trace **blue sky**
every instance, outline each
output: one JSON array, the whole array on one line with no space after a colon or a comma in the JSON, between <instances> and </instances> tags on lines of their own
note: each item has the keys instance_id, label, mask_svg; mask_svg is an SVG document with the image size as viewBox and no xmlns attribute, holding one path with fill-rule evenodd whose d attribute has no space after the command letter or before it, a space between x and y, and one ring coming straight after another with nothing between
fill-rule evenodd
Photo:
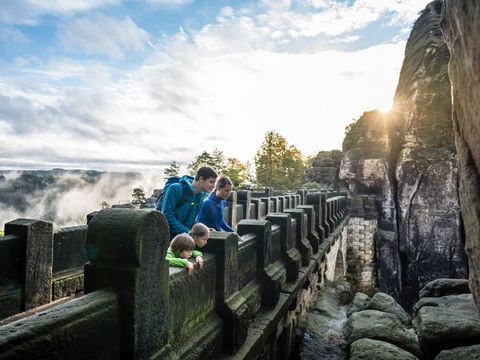
<instances>
[{"instance_id":1,"label":"blue sky","mask_svg":"<svg viewBox=\"0 0 480 360\"><path fill-rule=\"evenodd\" d=\"M222 149L228 157L236 157L243 161L252 160L267 130L277 130L307 156L317 151L341 148L345 126L364 111L379 108L387 110L391 104L398 78L406 41L414 21L428 2L420 0L294 0L232 1L163 0L2 0L0 18L0 169L45 168L55 167L72 168L160 170L173 159L185 165L203 150Z\"/></svg>"}]
</instances>

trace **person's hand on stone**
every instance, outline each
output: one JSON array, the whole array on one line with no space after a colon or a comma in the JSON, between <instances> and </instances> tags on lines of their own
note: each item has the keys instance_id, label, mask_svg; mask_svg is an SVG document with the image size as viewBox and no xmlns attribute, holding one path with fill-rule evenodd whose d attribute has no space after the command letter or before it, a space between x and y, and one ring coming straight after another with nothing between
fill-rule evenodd
<instances>
[{"instance_id":1,"label":"person's hand on stone","mask_svg":"<svg viewBox=\"0 0 480 360\"><path fill-rule=\"evenodd\" d=\"M187 265L188 275L191 275L193 273L194 269L194 267L192 263L190 262L189 261Z\"/></svg>"},{"instance_id":2,"label":"person's hand on stone","mask_svg":"<svg viewBox=\"0 0 480 360\"><path fill-rule=\"evenodd\" d=\"M203 258L201 256L197 256L196 259L195 259L198 264L199 268L202 269L203 265Z\"/></svg>"}]
</instances>

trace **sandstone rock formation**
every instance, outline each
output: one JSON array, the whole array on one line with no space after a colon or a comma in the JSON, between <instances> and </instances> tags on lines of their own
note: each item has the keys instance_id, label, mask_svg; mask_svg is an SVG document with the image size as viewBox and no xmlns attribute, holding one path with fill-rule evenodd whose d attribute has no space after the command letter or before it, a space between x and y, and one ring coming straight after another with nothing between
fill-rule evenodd
<instances>
[{"instance_id":1,"label":"sandstone rock formation","mask_svg":"<svg viewBox=\"0 0 480 360\"><path fill-rule=\"evenodd\" d=\"M398 237L402 263L402 289L403 303L407 305L408 299L414 299L419 290L429 281L441 277L467 277L467 272L461 228L460 206L457 191L457 169L456 154L451 117L451 99L448 72L449 51L442 37L440 26L440 18L442 1L436 0L429 4L415 24L406 47L405 57L395 98L393 109L404 115L401 146L396 166L398 221Z\"/></svg>"},{"instance_id":2,"label":"sandstone rock formation","mask_svg":"<svg viewBox=\"0 0 480 360\"><path fill-rule=\"evenodd\" d=\"M478 309L480 309L480 140L480 44L478 40L478 34L480 34L480 3L476 1L445 0L443 12L442 28L451 53L451 58L449 66L449 74L452 85L453 111L453 119L460 174L460 196L466 239L466 247L470 269L470 285Z\"/></svg>"},{"instance_id":3,"label":"sandstone rock formation","mask_svg":"<svg viewBox=\"0 0 480 360\"><path fill-rule=\"evenodd\" d=\"M384 341L392 344L404 350L413 354L418 357L422 357L422 352L416 334L401 323L396 315L375 310L364 310L359 312L354 313L350 316L345 324L343 332L345 339L349 345L359 339L368 338Z\"/></svg>"},{"instance_id":4,"label":"sandstone rock formation","mask_svg":"<svg viewBox=\"0 0 480 360\"><path fill-rule=\"evenodd\" d=\"M443 297L433 298L423 298L417 303L418 315L416 320L418 324L417 330L420 343L428 359L434 358L440 351L468 345L480 343L480 320L477 314L474 302L471 294L462 294L460 295L448 295Z\"/></svg>"},{"instance_id":5,"label":"sandstone rock formation","mask_svg":"<svg viewBox=\"0 0 480 360\"><path fill-rule=\"evenodd\" d=\"M420 289L429 281L441 277L464 278L468 275L464 248L458 189L456 153L451 115L450 84L447 71L449 53L440 29L441 0L435 0L427 6L415 24L406 47L405 56L391 114L385 115L378 112L365 113L351 128L344 141L340 177L346 180L354 194L375 194L379 211L379 230L376 241L377 278L380 289L392 295L406 307L410 308Z\"/></svg>"},{"instance_id":6,"label":"sandstone rock formation","mask_svg":"<svg viewBox=\"0 0 480 360\"><path fill-rule=\"evenodd\" d=\"M334 150L330 151L320 151L311 161L302 179L302 183L315 182L319 184L322 190L336 190L345 189L346 187L345 183L339 179L339 171L342 154L341 150Z\"/></svg>"},{"instance_id":7,"label":"sandstone rock formation","mask_svg":"<svg viewBox=\"0 0 480 360\"><path fill-rule=\"evenodd\" d=\"M468 280L464 279L451 279L439 278L429 283L422 288L419 294L419 298L430 297L439 297L448 295L452 295L470 293L468 285Z\"/></svg>"},{"instance_id":8,"label":"sandstone rock formation","mask_svg":"<svg viewBox=\"0 0 480 360\"><path fill-rule=\"evenodd\" d=\"M418 360L418 358L406 351L392 344L382 341L365 338L356 341L351 344L350 356L349 360Z\"/></svg>"},{"instance_id":9,"label":"sandstone rock formation","mask_svg":"<svg viewBox=\"0 0 480 360\"><path fill-rule=\"evenodd\" d=\"M378 111L364 112L360 119L350 126L343 142L343 156L340 171L340 178L347 182L350 190L355 194L374 194L379 214L378 225L379 231L376 243L377 261L377 272L378 280L382 290L388 293L398 295L400 294L400 260L396 232L396 222L395 191L392 172L395 162L395 154L398 147L398 131L400 118L390 118Z\"/></svg>"},{"instance_id":10,"label":"sandstone rock formation","mask_svg":"<svg viewBox=\"0 0 480 360\"><path fill-rule=\"evenodd\" d=\"M441 352L434 360L456 360L461 359L476 360L480 360L480 345L471 345L473 346L468 346L455 348L450 350L445 350Z\"/></svg>"},{"instance_id":11,"label":"sandstone rock formation","mask_svg":"<svg viewBox=\"0 0 480 360\"><path fill-rule=\"evenodd\" d=\"M403 324L407 326L411 324L411 320L409 316L401 306L392 297L387 294L379 292L374 295L370 301L364 309L367 310L376 310L392 314L396 316Z\"/></svg>"}]
</instances>

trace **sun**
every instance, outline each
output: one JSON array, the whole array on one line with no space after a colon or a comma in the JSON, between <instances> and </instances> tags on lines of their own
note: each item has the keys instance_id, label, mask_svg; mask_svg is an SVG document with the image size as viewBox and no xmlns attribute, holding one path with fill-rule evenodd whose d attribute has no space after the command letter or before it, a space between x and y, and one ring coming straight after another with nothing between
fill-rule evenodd
<instances>
[{"instance_id":1,"label":"sun","mask_svg":"<svg viewBox=\"0 0 480 360\"><path fill-rule=\"evenodd\" d=\"M385 114L386 114L390 113L392 109L392 105L390 101L389 103L381 103L377 105L377 110L382 113Z\"/></svg>"}]
</instances>

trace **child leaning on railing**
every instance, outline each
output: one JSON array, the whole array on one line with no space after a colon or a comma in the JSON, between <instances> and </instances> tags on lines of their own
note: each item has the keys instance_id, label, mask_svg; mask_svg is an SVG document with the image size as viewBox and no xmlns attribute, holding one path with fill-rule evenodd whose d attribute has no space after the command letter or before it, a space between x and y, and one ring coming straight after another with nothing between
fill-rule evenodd
<instances>
[{"instance_id":1,"label":"child leaning on railing","mask_svg":"<svg viewBox=\"0 0 480 360\"><path fill-rule=\"evenodd\" d=\"M193 264L188 259L193 256L201 269L203 266L203 254L199 251L194 249L197 247L200 248L206 245L210 232L206 226L200 223L196 223L188 234L185 233L179 234L173 238L167 251L166 258L169 262L169 266L186 267L190 276L194 270Z\"/></svg>"}]
</instances>

